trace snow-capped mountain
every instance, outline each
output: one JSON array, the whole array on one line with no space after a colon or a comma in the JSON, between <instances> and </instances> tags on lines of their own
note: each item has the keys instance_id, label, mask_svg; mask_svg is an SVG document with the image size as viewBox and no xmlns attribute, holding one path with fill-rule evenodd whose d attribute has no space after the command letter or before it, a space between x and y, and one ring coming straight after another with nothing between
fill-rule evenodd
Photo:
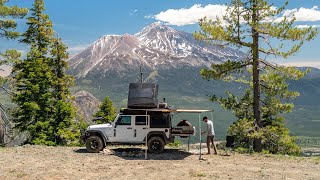
<instances>
[{"instance_id":1,"label":"snow-capped mountain","mask_svg":"<svg viewBox=\"0 0 320 180\"><path fill-rule=\"evenodd\" d=\"M153 70L158 69L167 69L187 66L192 67L200 67L205 66L209 67L213 62L216 63L222 62L228 59L236 59L243 56L242 52L229 48L223 48L211 45L198 41L193 38L192 34L176 30L170 27L156 23L154 23L144 28L141 32L134 35L127 34L121 35L108 35L104 36L95 42L89 47L80 53L72 57L69 61L71 72L78 77L84 77L91 73L100 73L105 74L109 72L115 72L119 73L130 70L137 70L141 66L145 68Z\"/></svg>"}]
</instances>

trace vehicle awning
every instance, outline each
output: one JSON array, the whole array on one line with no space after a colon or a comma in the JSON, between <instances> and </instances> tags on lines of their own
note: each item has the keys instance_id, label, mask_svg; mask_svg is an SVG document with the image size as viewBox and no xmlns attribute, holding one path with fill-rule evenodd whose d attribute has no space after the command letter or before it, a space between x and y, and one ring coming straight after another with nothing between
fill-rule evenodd
<instances>
[{"instance_id":1,"label":"vehicle awning","mask_svg":"<svg viewBox=\"0 0 320 180\"><path fill-rule=\"evenodd\" d=\"M206 112L213 112L213 110L204 110L186 109L127 109L125 110L136 111L145 111L146 113L149 112L160 112L177 113L198 113L199 115L199 120L198 118L199 126L199 139L200 147L199 160L201 160L201 149L202 151L201 145L202 141L201 134L201 114ZM146 141L146 146L145 155L145 159L147 159L147 139ZM212 113L211 114L211 116L213 116ZM147 126L147 123L146 124Z\"/></svg>"},{"instance_id":2,"label":"vehicle awning","mask_svg":"<svg viewBox=\"0 0 320 180\"><path fill-rule=\"evenodd\" d=\"M188 109L127 109L125 110L136 111L141 111L156 112L166 112L181 113L200 113L209 112L213 112L213 110L204 110Z\"/></svg>"}]
</instances>

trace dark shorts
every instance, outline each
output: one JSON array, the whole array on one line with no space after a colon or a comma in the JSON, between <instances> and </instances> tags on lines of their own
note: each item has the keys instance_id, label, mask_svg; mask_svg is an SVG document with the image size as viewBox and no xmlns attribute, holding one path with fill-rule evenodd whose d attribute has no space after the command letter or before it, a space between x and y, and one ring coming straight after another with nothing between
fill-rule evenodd
<instances>
[{"instance_id":1,"label":"dark shorts","mask_svg":"<svg viewBox=\"0 0 320 180\"><path fill-rule=\"evenodd\" d=\"M207 143L213 142L214 136L215 135L211 136L207 136Z\"/></svg>"}]
</instances>

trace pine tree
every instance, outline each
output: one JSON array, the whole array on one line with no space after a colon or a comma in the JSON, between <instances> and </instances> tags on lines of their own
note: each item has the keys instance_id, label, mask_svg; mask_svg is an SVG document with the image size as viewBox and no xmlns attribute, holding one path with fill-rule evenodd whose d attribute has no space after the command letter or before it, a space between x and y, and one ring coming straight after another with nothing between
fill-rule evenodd
<instances>
[{"instance_id":1,"label":"pine tree","mask_svg":"<svg viewBox=\"0 0 320 180\"><path fill-rule=\"evenodd\" d=\"M17 129L26 130L30 133L30 143L50 145L64 145L75 138L74 133L69 130L73 126L72 122L74 115L74 110L70 101L70 93L68 88L73 82L71 77L65 74L67 67L65 60L69 57L66 52L66 48L63 44L60 39L53 38L54 32L52 28L52 23L49 19L48 15L44 13L45 9L43 0L35 0L33 7L31 16L27 18L28 29L23 35L21 42L30 45L30 50L25 60L15 63L14 70L15 74L14 78L16 82L16 93L13 100L17 105L14 115Z\"/></svg>"},{"instance_id":2,"label":"pine tree","mask_svg":"<svg viewBox=\"0 0 320 180\"><path fill-rule=\"evenodd\" d=\"M1 16L0 23L0 37L8 39L14 39L18 37L19 37L20 34L18 32L14 31L16 29L17 25L17 23L13 20L8 18L10 18L19 19L24 17L28 12L29 11L25 8L21 8L17 6L15 6L9 7L4 4L9 0L0 0L0 18Z\"/></svg>"},{"instance_id":3,"label":"pine tree","mask_svg":"<svg viewBox=\"0 0 320 180\"><path fill-rule=\"evenodd\" d=\"M252 103L253 117L255 125L255 131L259 131L263 126L261 112L261 87L260 74L261 62L265 66L269 66L274 67L265 61L260 59L261 55L273 55L286 58L297 53L305 41L309 41L314 39L318 33L317 29L312 27L304 29L294 27L295 17L285 17L281 19L276 19L281 15L288 3L281 7L276 9L265 0L232 0L227 10L226 14L222 19L212 20L205 18L201 19L199 23L201 31L194 34L197 39L217 44L221 46L233 46L244 49L248 48L248 57L244 60L235 62L229 61L223 64L214 64L210 70L202 70L201 75L209 79L239 80L232 74L241 72L249 67L252 70L250 75L253 95ZM254 148L257 152L262 150L261 139L254 140ZM269 39L274 39L280 42L278 47L273 47ZM287 44L293 44L290 48Z\"/></svg>"},{"instance_id":4,"label":"pine tree","mask_svg":"<svg viewBox=\"0 0 320 180\"><path fill-rule=\"evenodd\" d=\"M27 18L28 22L27 21L28 28L26 32L22 34L23 38L20 41L35 47L40 53L41 56L43 57L48 54L51 43L52 44L54 32L52 28L53 26L51 21L50 20L48 15L44 13L45 9L44 4L44 0L35 0L35 3L33 4L33 8L30 9L32 13L31 12L31 16Z\"/></svg>"},{"instance_id":5,"label":"pine tree","mask_svg":"<svg viewBox=\"0 0 320 180\"><path fill-rule=\"evenodd\" d=\"M12 6L10 7L5 5L7 2L7 0L0 0L0 38L8 39L8 40L17 38L20 34L19 33L15 31L17 24L15 20L13 19L20 19L24 17L28 12L29 11L25 8L21 8L17 6ZM9 65L13 62L20 58L21 54L15 50L7 50L6 52L2 53L0 53L0 66L4 65L4 64ZM10 77L0 77L0 89L1 89L10 94L10 92L5 86L9 81L10 83ZM7 109L5 105L0 102L0 116L8 117L7 112L5 109ZM4 141L5 136L1 137L1 131L2 127L0 127L0 147ZM0 67L0 72L4 70Z\"/></svg>"},{"instance_id":6,"label":"pine tree","mask_svg":"<svg viewBox=\"0 0 320 180\"><path fill-rule=\"evenodd\" d=\"M13 39L18 38L20 34L19 33L15 31L17 24L14 19L20 19L24 17L28 12L29 11L25 8L21 8L17 6L15 6L9 7L4 4L8 1L6 0L0 0L0 37L2 38L9 39ZM0 66L5 64L9 64L19 58L21 54L19 53L15 50L7 50L6 52L2 53L0 53ZM0 87L4 89L3 85L7 82L7 78L0 77ZM4 70L0 68L0 71Z\"/></svg>"},{"instance_id":7,"label":"pine tree","mask_svg":"<svg viewBox=\"0 0 320 180\"><path fill-rule=\"evenodd\" d=\"M53 82L52 86L53 90L53 97L55 100L53 105L55 109L54 108L53 118L54 120L51 125L56 132L54 134L56 139L55 142L61 145L67 144L69 139L76 139L75 132L70 131L70 127L74 126L73 121L75 115L75 111L71 101L71 94L69 88L73 83L73 78L64 72L68 69L68 65L66 61L68 59L68 55L66 46L62 43L61 39L54 39L51 52L52 58L50 65L53 70Z\"/></svg>"},{"instance_id":8,"label":"pine tree","mask_svg":"<svg viewBox=\"0 0 320 180\"><path fill-rule=\"evenodd\" d=\"M48 63L48 58L42 56L42 53L38 51L35 45L31 45L31 49L28 54L26 59L15 64L13 70L15 74L14 78L16 82L16 92L12 100L18 105L13 115L15 119L16 127L23 131L28 130L30 133L31 138L30 141L31 143L40 144L55 145L53 139L49 139L48 134L53 134L53 129L50 128L50 121L53 121L52 116L53 109L52 105L52 101L51 82L53 75L50 67Z\"/></svg>"},{"instance_id":9,"label":"pine tree","mask_svg":"<svg viewBox=\"0 0 320 180\"><path fill-rule=\"evenodd\" d=\"M289 131L285 126L285 121L283 114L291 112L294 106L290 101L291 100L296 98L299 94L298 92L290 91L287 81L290 80L297 80L303 77L308 72L302 72L292 67L286 67L276 66L276 68L264 67L261 76L261 82L266 85L261 86L262 97L261 99L262 127L259 132L255 132L255 126L254 122L252 104L253 106L253 100L252 85L251 89L247 89L244 94L240 96L236 96L229 92L227 92L227 98L211 99L216 100L222 105L222 107L233 112L238 119L228 130L229 134L235 137L235 148L243 148L250 149L252 141L258 138L262 140L262 149L271 153L276 153L298 155L301 149L295 144L295 138L289 135ZM249 84L252 82L247 80L242 80L242 83Z\"/></svg>"},{"instance_id":10,"label":"pine tree","mask_svg":"<svg viewBox=\"0 0 320 180\"><path fill-rule=\"evenodd\" d=\"M98 124L107 123L109 123L113 121L116 115L116 108L114 107L112 102L108 96L104 99L103 103L99 106L100 110L95 113L94 116L96 118L95 122Z\"/></svg>"}]
</instances>

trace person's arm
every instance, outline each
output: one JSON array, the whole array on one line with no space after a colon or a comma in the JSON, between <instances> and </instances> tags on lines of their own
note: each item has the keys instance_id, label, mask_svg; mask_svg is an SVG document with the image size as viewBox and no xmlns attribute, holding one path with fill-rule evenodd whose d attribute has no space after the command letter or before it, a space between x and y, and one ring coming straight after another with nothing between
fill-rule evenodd
<instances>
[{"instance_id":1,"label":"person's arm","mask_svg":"<svg viewBox=\"0 0 320 180\"><path fill-rule=\"evenodd\" d=\"M200 134L204 134L208 132L208 124L206 122L207 128L207 129Z\"/></svg>"}]
</instances>

